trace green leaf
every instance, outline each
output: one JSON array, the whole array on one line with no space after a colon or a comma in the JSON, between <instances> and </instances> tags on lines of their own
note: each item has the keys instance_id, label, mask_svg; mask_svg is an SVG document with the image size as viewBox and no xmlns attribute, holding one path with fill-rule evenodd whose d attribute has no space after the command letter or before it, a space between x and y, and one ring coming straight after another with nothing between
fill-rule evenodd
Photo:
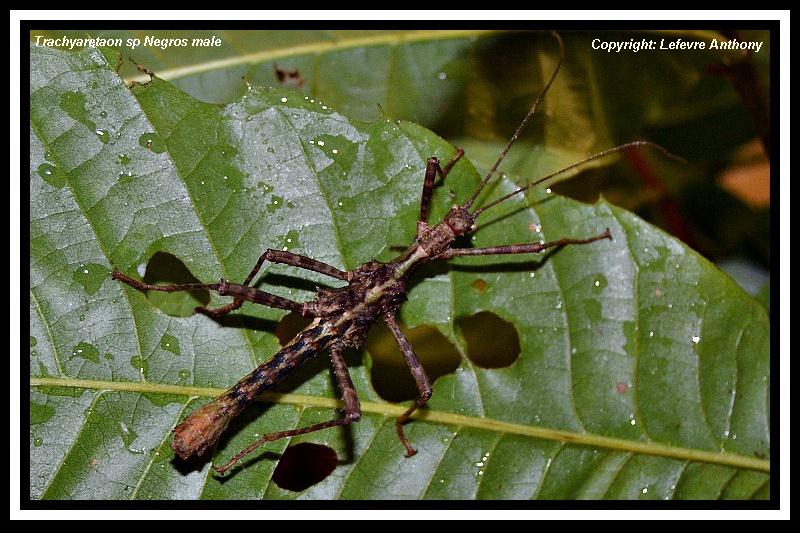
<instances>
[{"instance_id":1,"label":"green leaf","mask_svg":"<svg viewBox=\"0 0 800 533\"><path fill-rule=\"evenodd\" d=\"M269 444L230 476L218 478L208 464L186 466L172 457L170 429L187 414L279 350L275 324L285 313L248 304L221 325L201 315L176 317L186 305L159 302L109 279L112 266L134 276L150 272L152 256L170 254L198 280L243 279L264 249L284 247L349 270L374 257L387 261L398 253L390 247L413 240L426 157L450 158L455 148L425 129L409 122L359 122L296 92L254 89L227 106L202 103L160 79L128 89L98 50L69 53L31 46L30 250L31 499L160 498L769 498L769 322L763 307L711 264L673 238L604 201L588 206L540 191L486 213L475 246L594 235L609 227L615 240L565 248L547 257L463 258L417 279L401 315L408 328L424 325L438 329L463 355L455 372L438 378L430 404L406 430L420 454L406 460L395 432L395 419L405 408L382 401L371 385L372 357L348 359L365 414L359 424ZM223 461L261 434L334 418L337 394L323 355L303 369L263 405L254 406L228 432L214 453L215 461ZM522 353L510 367L487 369L474 364L457 320L490 310L515 328ZM333 448L339 460L330 476L300 493L282 489L271 478L288 445L311 441ZM315 284L333 284L322 276L270 264L258 283L265 290L301 301L311 297ZM448 189L464 200L480 178L465 159L435 192L432 220L439 220L452 201ZM497 197L515 186L506 177L489 193ZM297 274L311 283L288 281Z\"/></svg>"}]
</instances>

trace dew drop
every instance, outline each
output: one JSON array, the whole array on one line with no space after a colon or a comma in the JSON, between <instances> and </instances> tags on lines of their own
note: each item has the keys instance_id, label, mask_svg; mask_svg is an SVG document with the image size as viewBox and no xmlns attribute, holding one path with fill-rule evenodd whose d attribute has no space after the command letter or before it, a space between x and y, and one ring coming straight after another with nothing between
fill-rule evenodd
<instances>
[{"instance_id":1,"label":"dew drop","mask_svg":"<svg viewBox=\"0 0 800 533\"><path fill-rule=\"evenodd\" d=\"M102 284L108 276L108 269L102 265L93 263L81 264L78 268L73 271L73 280L83 286L85 291L90 295L96 293Z\"/></svg>"},{"instance_id":2,"label":"dew drop","mask_svg":"<svg viewBox=\"0 0 800 533\"><path fill-rule=\"evenodd\" d=\"M73 348L71 359L75 357L79 357L86 360L91 361L95 363L100 363L100 354L96 347L88 343L84 342L81 342Z\"/></svg>"},{"instance_id":3,"label":"dew drop","mask_svg":"<svg viewBox=\"0 0 800 533\"><path fill-rule=\"evenodd\" d=\"M100 139L104 144L106 144L110 142L110 137L111 137L108 131L103 129L97 129L96 128L95 133Z\"/></svg>"},{"instance_id":4,"label":"dew drop","mask_svg":"<svg viewBox=\"0 0 800 533\"><path fill-rule=\"evenodd\" d=\"M181 355L180 349L179 342L177 338L168 334L162 336L160 341L160 345L163 350L170 352L176 355Z\"/></svg>"},{"instance_id":5,"label":"dew drop","mask_svg":"<svg viewBox=\"0 0 800 533\"><path fill-rule=\"evenodd\" d=\"M288 101L286 97L282 97L281 100L282 103L286 103Z\"/></svg>"},{"instance_id":6,"label":"dew drop","mask_svg":"<svg viewBox=\"0 0 800 533\"><path fill-rule=\"evenodd\" d=\"M58 189L63 188L66 184L66 176L62 170L58 167L48 163L44 163L38 166L37 171L44 181L50 185Z\"/></svg>"},{"instance_id":7,"label":"dew drop","mask_svg":"<svg viewBox=\"0 0 800 533\"><path fill-rule=\"evenodd\" d=\"M444 72L440 72L437 74L437 78L440 80L444 80L447 78L447 74Z\"/></svg>"},{"instance_id":8,"label":"dew drop","mask_svg":"<svg viewBox=\"0 0 800 533\"><path fill-rule=\"evenodd\" d=\"M696 344L699 343L700 339L700 337L698 336L692 336L692 342Z\"/></svg>"},{"instance_id":9,"label":"dew drop","mask_svg":"<svg viewBox=\"0 0 800 533\"><path fill-rule=\"evenodd\" d=\"M139 145L155 153L163 153L166 149L163 143L160 139L155 132L146 132L139 136L138 141Z\"/></svg>"},{"instance_id":10,"label":"dew drop","mask_svg":"<svg viewBox=\"0 0 800 533\"><path fill-rule=\"evenodd\" d=\"M138 370L140 374L144 374L147 370L148 366L147 362L142 356L136 355L130 358L130 364L134 369Z\"/></svg>"}]
</instances>

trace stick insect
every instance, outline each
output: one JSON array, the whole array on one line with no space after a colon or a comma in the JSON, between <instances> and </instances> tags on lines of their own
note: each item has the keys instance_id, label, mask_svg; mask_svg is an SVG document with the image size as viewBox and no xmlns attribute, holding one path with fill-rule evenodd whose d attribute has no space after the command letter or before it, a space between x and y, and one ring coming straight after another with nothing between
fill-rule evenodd
<instances>
[{"instance_id":1,"label":"stick insect","mask_svg":"<svg viewBox=\"0 0 800 533\"><path fill-rule=\"evenodd\" d=\"M214 400L193 412L174 428L172 448L181 460L202 456L215 445L231 421L235 418L263 392L279 383L301 365L325 351L329 351L335 380L343 401L343 416L305 427L265 434L221 466L214 465L216 472L224 473L264 443L357 422L361 416L359 400L343 357L344 349L361 347L371 326L380 319L386 324L400 348L418 388L419 397L396 421L396 430L409 458L417 453L403 430L413 413L428 401L432 393L431 384L413 349L398 325L397 314L406 297L408 275L426 263L464 256L537 253L570 245L581 245L612 238L609 228L595 235L581 238L565 238L543 243L526 243L480 248L454 248L455 239L477 231L479 217L489 209L542 183L579 167L587 162L635 147L651 146L670 156L664 148L646 141L635 141L599 152L576 163L531 182L479 208L476 201L535 112L558 74L565 55L562 38L554 33L560 48L560 58L546 85L490 169L469 198L462 204L455 203L440 223L433 225L428 222L433 190L438 176L442 181L465 153L459 148L444 165L434 156L427 160L415 240L399 257L387 263L370 261L350 271L344 271L319 261L294 253L269 249L262 254L242 284L232 283L224 279L212 284L151 285L137 280L115 270L112 277L141 291L151 290L169 292L206 290L234 298L231 303L217 308L199 307L194 311L217 319L241 307L245 301L294 312L314 319L271 359L259 366ZM320 289L313 300L301 304L250 286L265 262L281 263L320 273L345 282L344 287Z\"/></svg>"}]
</instances>

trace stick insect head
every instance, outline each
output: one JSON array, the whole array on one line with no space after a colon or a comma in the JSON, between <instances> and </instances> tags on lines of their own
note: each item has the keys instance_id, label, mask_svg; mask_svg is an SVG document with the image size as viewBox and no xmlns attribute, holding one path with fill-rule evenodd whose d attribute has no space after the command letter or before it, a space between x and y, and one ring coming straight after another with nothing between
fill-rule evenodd
<instances>
[{"instance_id":1,"label":"stick insect head","mask_svg":"<svg viewBox=\"0 0 800 533\"><path fill-rule=\"evenodd\" d=\"M469 213L466 206L455 204L453 204L450 210L444 218L444 222L453 232L458 237L476 230L477 226L475 223L477 216Z\"/></svg>"}]
</instances>

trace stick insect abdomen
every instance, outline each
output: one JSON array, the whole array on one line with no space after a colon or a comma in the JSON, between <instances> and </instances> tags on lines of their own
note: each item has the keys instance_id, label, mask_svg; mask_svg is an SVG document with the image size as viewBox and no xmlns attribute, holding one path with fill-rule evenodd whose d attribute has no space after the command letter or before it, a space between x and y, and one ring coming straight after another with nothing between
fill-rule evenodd
<instances>
[{"instance_id":1,"label":"stick insect abdomen","mask_svg":"<svg viewBox=\"0 0 800 533\"><path fill-rule=\"evenodd\" d=\"M215 444L230 422L237 416L263 392L280 382L297 368L327 348L337 336L332 327L321 319L316 319L270 359L256 368L227 391L208 404L195 411L174 428L173 450L182 459L187 459L192 456L201 456Z\"/></svg>"}]
</instances>

